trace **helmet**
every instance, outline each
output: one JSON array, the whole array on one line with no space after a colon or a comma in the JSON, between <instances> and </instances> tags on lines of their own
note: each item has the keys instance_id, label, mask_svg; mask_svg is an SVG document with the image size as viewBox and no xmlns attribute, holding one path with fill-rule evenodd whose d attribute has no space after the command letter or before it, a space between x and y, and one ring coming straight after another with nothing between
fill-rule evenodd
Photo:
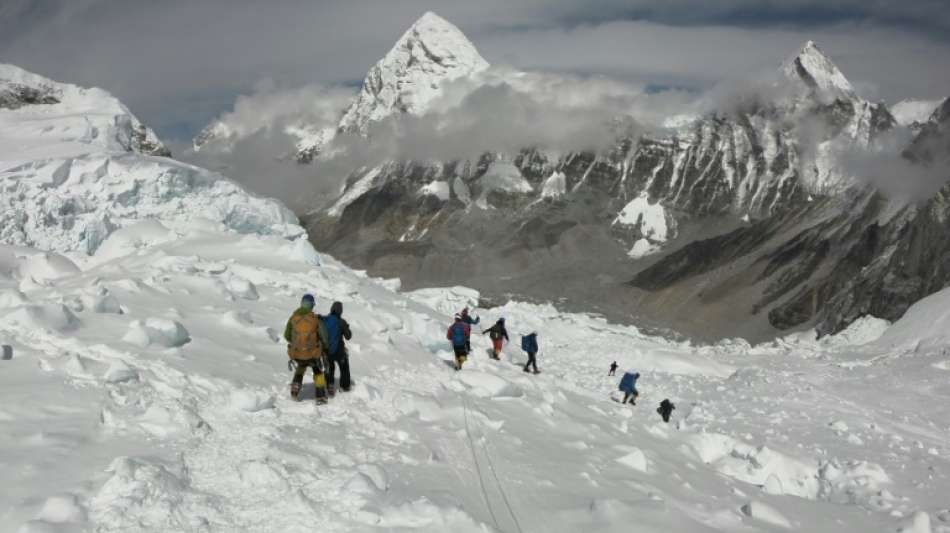
<instances>
[{"instance_id":1,"label":"helmet","mask_svg":"<svg viewBox=\"0 0 950 533\"><path fill-rule=\"evenodd\" d=\"M301 306L312 310L315 306L315 299L313 295L309 294L305 294L302 298L301 302Z\"/></svg>"}]
</instances>

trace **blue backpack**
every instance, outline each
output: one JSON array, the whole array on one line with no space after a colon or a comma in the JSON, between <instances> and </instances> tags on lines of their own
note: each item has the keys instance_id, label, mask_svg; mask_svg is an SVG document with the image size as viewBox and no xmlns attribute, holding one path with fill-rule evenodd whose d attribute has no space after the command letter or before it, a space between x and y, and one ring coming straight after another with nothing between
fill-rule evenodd
<instances>
[{"instance_id":1,"label":"blue backpack","mask_svg":"<svg viewBox=\"0 0 950 533\"><path fill-rule=\"evenodd\" d=\"M530 334L522 337L521 342L521 349L526 352L531 353L537 353L538 349L538 345L536 340L537 334Z\"/></svg>"},{"instance_id":2,"label":"blue backpack","mask_svg":"<svg viewBox=\"0 0 950 533\"><path fill-rule=\"evenodd\" d=\"M340 347L340 341L342 336L342 332L340 327L339 316L331 314L322 318L327 331L329 343L329 355L336 355Z\"/></svg>"},{"instance_id":3,"label":"blue backpack","mask_svg":"<svg viewBox=\"0 0 950 533\"><path fill-rule=\"evenodd\" d=\"M464 323L459 322L454 324L451 329L452 333L452 340L453 346L466 346L465 327Z\"/></svg>"},{"instance_id":4,"label":"blue backpack","mask_svg":"<svg viewBox=\"0 0 950 533\"><path fill-rule=\"evenodd\" d=\"M636 390L636 382L639 377L639 373L625 373L623 376L619 385L619 390L626 392L632 392Z\"/></svg>"}]
</instances>

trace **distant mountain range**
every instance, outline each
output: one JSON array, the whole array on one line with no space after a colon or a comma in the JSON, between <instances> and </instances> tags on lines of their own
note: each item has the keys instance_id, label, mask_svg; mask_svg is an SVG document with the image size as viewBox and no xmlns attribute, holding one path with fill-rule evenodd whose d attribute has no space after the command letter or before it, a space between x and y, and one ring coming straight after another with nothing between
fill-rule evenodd
<instances>
[{"instance_id":1,"label":"distant mountain range","mask_svg":"<svg viewBox=\"0 0 950 533\"><path fill-rule=\"evenodd\" d=\"M509 294L598 310L612 317L670 327L703 337L743 335L760 339L789 328L816 326L824 333L838 331L863 314L897 319L911 302L947 284L939 246L917 251L907 238L916 231L935 231L943 217L939 194L923 206L879 195L852 163L855 154L878 154L882 142L901 130L917 137L906 148L906 164L925 173L950 174L936 138L943 135L945 101L921 120L931 103L902 103L896 116L885 104L863 100L831 59L810 41L780 65L768 92L732 107L679 119L670 133L627 134L616 124L603 124L617 140L608 150L559 153L543 146L527 146L510 153L485 153L475 159L424 160L399 159L354 169L338 199L305 217L314 244L338 257L377 274L402 277L408 285L468 284L499 300ZM302 133L295 149L297 161L312 162L341 134L370 136L374 122L425 115L449 83L463 78L477 84L489 66L459 29L433 13L426 13L369 72L360 91L335 128L295 128ZM194 142L198 149L210 142L228 142L227 126L215 122ZM891 255L902 248L910 255Z\"/></svg>"}]
</instances>

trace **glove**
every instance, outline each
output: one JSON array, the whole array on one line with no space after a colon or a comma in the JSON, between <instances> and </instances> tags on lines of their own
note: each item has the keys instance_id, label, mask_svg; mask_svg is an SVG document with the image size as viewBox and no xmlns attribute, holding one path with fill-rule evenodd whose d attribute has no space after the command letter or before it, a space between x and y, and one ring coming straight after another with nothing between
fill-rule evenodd
<instances>
[{"instance_id":1,"label":"glove","mask_svg":"<svg viewBox=\"0 0 950 533\"><path fill-rule=\"evenodd\" d=\"M288 359L287 365L290 372L294 372L297 368L297 363L296 361L292 359Z\"/></svg>"}]
</instances>

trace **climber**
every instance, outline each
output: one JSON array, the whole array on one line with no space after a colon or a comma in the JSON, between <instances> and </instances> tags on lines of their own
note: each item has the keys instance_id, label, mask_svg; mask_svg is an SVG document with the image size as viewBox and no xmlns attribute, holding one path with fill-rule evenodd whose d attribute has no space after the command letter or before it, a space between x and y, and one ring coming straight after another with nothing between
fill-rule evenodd
<instances>
[{"instance_id":1,"label":"climber","mask_svg":"<svg viewBox=\"0 0 950 533\"><path fill-rule=\"evenodd\" d=\"M526 352L528 356L528 361L523 368L524 372L529 372L529 367L533 367L533 373L538 375L539 371L537 367L536 356L539 350L536 331L530 334L522 337L521 344L522 350Z\"/></svg>"},{"instance_id":2,"label":"climber","mask_svg":"<svg viewBox=\"0 0 950 533\"><path fill-rule=\"evenodd\" d=\"M464 322L461 315L457 314L453 323L448 329L446 337L452 344L455 356L455 371L461 370L462 366L466 361L469 353L471 327Z\"/></svg>"},{"instance_id":3,"label":"climber","mask_svg":"<svg viewBox=\"0 0 950 533\"><path fill-rule=\"evenodd\" d=\"M327 330L329 344L327 366L327 375L328 393L332 398L335 394L335 375L336 365L340 370L340 388L345 392L349 392L351 385L351 379L349 363L349 355L344 342L353 337L348 322L342 317L343 307L341 302L337 301L332 304L330 314L322 318Z\"/></svg>"},{"instance_id":4,"label":"climber","mask_svg":"<svg viewBox=\"0 0 950 533\"><path fill-rule=\"evenodd\" d=\"M629 400L632 405L636 405L636 400L639 395L639 393L636 387L636 383L640 376L639 372L629 371L623 375L619 385L619 390L624 392L624 397L621 403L626 404Z\"/></svg>"},{"instance_id":5,"label":"climber","mask_svg":"<svg viewBox=\"0 0 950 533\"><path fill-rule=\"evenodd\" d=\"M499 318L497 322L490 328L482 333L484 334L488 334L493 343L492 358L500 361L500 356L504 342L509 340L504 318Z\"/></svg>"},{"instance_id":6,"label":"climber","mask_svg":"<svg viewBox=\"0 0 950 533\"><path fill-rule=\"evenodd\" d=\"M291 388L291 396L295 401L299 401L299 395L304 375L309 366L313 372L316 404L326 404L326 379L324 373L328 341L327 331L323 321L313 311L316 302L312 295L307 294L302 297L300 306L289 319L285 328L284 336L288 344L288 355L295 368Z\"/></svg>"},{"instance_id":7,"label":"climber","mask_svg":"<svg viewBox=\"0 0 950 533\"><path fill-rule=\"evenodd\" d=\"M671 416L672 412L675 408L675 405L667 399L664 399L660 404L657 411L661 416L664 422L668 423Z\"/></svg>"}]
</instances>

